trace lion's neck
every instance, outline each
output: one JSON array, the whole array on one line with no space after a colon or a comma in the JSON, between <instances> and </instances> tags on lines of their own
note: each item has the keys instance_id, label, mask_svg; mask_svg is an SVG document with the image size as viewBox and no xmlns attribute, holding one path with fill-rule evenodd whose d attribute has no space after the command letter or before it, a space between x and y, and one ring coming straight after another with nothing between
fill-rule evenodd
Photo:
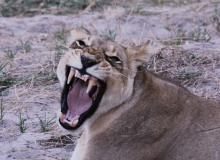
<instances>
[{"instance_id":1,"label":"lion's neck","mask_svg":"<svg viewBox=\"0 0 220 160\"><path fill-rule=\"evenodd\" d=\"M134 106L134 104L138 103L140 97L146 89L144 87L140 87L140 84L145 84L143 74L138 74L138 77L136 77L137 81L131 80L133 82L128 82L129 85L131 85L128 90L124 91L127 95L127 96L126 100L121 101L119 105L106 112L103 112L101 115L100 113L93 116L90 120L86 125L86 129L88 133L89 131L89 135L95 135L100 133L107 128L117 119L124 113L128 110ZM105 108L107 104L104 104L103 108ZM99 107L102 108L102 106Z\"/></svg>"},{"instance_id":2,"label":"lion's neck","mask_svg":"<svg viewBox=\"0 0 220 160\"><path fill-rule=\"evenodd\" d=\"M104 113L97 117L94 117L94 118L87 126L90 133L90 135L95 135L100 133L104 130L105 130L116 120L128 110L132 108L135 103L137 103L138 99L138 97L142 94L143 90L143 89L139 90L138 90L133 93L128 94L128 96L127 100L121 102L117 107L113 108L110 110ZM128 93L127 91L126 93ZM100 107L102 107L101 105ZM133 86L132 87L133 89ZM132 99L134 100L131 100Z\"/></svg>"},{"instance_id":3,"label":"lion's neck","mask_svg":"<svg viewBox=\"0 0 220 160\"><path fill-rule=\"evenodd\" d=\"M174 134L175 131L171 132L172 128L176 128L176 127L184 129L191 120L189 117L187 122L182 122L183 119L186 119L186 116L191 116L188 108L181 105L186 103L188 96L188 92L183 91L179 87L154 77L151 73L139 73L135 80L134 87L134 91L131 98L126 101L116 108L113 109L100 116L87 128L90 136L93 137L97 135L108 133L114 135L127 135L127 137L135 137L134 139L144 138L145 139L144 143L146 144L155 142L159 137L168 135L169 134ZM179 105L175 103L180 100L179 96L181 96L182 101ZM173 95L165 94L164 89L166 90L166 93L172 92ZM185 93L179 94L179 90Z\"/></svg>"},{"instance_id":4,"label":"lion's neck","mask_svg":"<svg viewBox=\"0 0 220 160\"><path fill-rule=\"evenodd\" d=\"M86 122L85 128L86 132L89 132L89 135L101 133L100 132L109 126L109 124L110 124L122 114L124 113L124 111L132 107L132 103L131 105L126 105L127 102L133 95L132 91L133 87L133 81L135 80L131 80L127 83L132 86L130 87L132 88L131 90L129 86L129 89L124 88L124 90L120 92L122 92L126 93L126 97L117 97L109 101L104 102L106 103L101 103L98 109L94 115ZM106 110L108 107L108 105L113 105L117 107L109 107L112 109ZM113 101L117 101L116 105L114 104L115 102Z\"/></svg>"}]
</instances>

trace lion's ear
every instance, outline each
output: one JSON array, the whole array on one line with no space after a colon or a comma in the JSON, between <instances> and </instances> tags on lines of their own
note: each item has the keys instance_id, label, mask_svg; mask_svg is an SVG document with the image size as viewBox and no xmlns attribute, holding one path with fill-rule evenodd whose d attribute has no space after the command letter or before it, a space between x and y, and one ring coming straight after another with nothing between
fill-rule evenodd
<instances>
[{"instance_id":1,"label":"lion's ear","mask_svg":"<svg viewBox=\"0 0 220 160\"><path fill-rule=\"evenodd\" d=\"M127 52L130 63L131 65L132 63L132 66L138 67L145 64L146 63L147 63L151 55L150 54L148 49L149 47L149 42L148 42L144 44L139 46L134 46L134 45L129 47L128 49L127 47Z\"/></svg>"},{"instance_id":2,"label":"lion's ear","mask_svg":"<svg viewBox=\"0 0 220 160\"><path fill-rule=\"evenodd\" d=\"M90 32L86 29L82 27L80 28L75 28L70 30L67 37L67 44L70 45L77 40L81 40L88 39L90 36Z\"/></svg>"}]
</instances>

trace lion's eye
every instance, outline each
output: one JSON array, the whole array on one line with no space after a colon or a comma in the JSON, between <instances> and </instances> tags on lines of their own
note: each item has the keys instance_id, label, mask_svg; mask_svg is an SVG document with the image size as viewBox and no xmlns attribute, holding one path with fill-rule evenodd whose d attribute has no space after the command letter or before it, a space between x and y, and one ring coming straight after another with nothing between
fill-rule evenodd
<instances>
[{"instance_id":1,"label":"lion's eye","mask_svg":"<svg viewBox=\"0 0 220 160\"><path fill-rule=\"evenodd\" d=\"M119 67L121 67L122 63L122 62L119 57L115 56L107 56L106 54L105 58L106 56L106 60L114 66L118 68Z\"/></svg>"},{"instance_id":2,"label":"lion's eye","mask_svg":"<svg viewBox=\"0 0 220 160\"><path fill-rule=\"evenodd\" d=\"M85 47L86 45L84 41L80 40L78 40L74 41L71 45L70 48L75 49L81 49Z\"/></svg>"},{"instance_id":3,"label":"lion's eye","mask_svg":"<svg viewBox=\"0 0 220 160\"><path fill-rule=\"evenodd\" d=\"M121 64L122 63L120 59L116 56L112 56L107 58L112 62L116 63L117 64Z\"/></svg>"},{"instance_id":4,"label":"lion's eye","mask_svg":"<svg viewBox=\"0 0 220 160\"><path fill-rule=\"evenodd\" d=\"M79 40L75 42L79 45L77 46L83 47L87 46L86 45L84 41L80 40Z\"/></svg>"}]
</instances>

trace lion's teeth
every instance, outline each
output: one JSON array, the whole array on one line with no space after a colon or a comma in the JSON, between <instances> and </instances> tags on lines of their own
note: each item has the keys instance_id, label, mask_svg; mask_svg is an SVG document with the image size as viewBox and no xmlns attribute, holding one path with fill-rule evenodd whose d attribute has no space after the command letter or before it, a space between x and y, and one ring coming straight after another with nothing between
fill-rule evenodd
<instances>
[{"instance_id":1,"label":"lion's teeth","mask_svg":"<svg viewBox=\"0 0 220 160\"><path fill-rule=\"evenodd\" d=\"M91 90L93 85L90 83L90 80L86 91L87 95L88 94L90 90Z\"/></svg>"},{"instance_id":2,"label":"lion's teeth","mask_svg":"<svg viewBox=\"0 0 220 160\"><path fill-rule=\"evenodd\" d=\"M68 124L71 125L71 122L66 119L63 120L63 121Z\"/></svg>"},{"instance_id":3,"label":"lion's teeth","mask_svg":"<svg viewBox=\"0 0 220 160\"><path fill-rule=\"evenodd\" d=\"M74 120L73 119L71 126L74 127L78 124L79 120L78 118Z\"/></svg>"},{"instance_id":4,"label":"lion's teeth","mask_svg":"<svg viewBox=\"0 0 220 160\"><path fill-rule=\"evenodd\" d=\"M72 119L74 120L70 120L72 121L66 119L66 118L61 122L65 123L64 122L68 124L73 127L74 127L78 124L79 120L79 116L77 115Z\"/></svg>"},{"instance_id":5,"label":"lion's teeth","mask_svg":"<svg viewBox=\"0 0 220 160\"><path fill-rule=\"evenodd\" d=\"M80 75L79 71L76 70L75 74L75 78L76 77L81 79L81 73Z\"/></svg>"},{"instance_id":6,"label":"lion's teeth","mask_svg":"<svg viewBox=\"0 0 220 160\"><path fill-rule=\"evenodd\" d=\"M67 84L71 84L70 83L75 73L74 69L72 67L70 70L69 76L68 74Z\"/></svg>"},{"instance_id":7,"label":"lion's teeth","mask_svg":"<svg viewBox=\"0 0 220 160\"><path fill-rule=\"evenodd\" d=\"M75 72L75 77L76 77L86 82L89 78L91 76L87 75L81 75L81 74L77 69Z\"/></svg>"},{"instance_id":8,"label":"lion's teeth","mask_svg":"<svg viewBox=\"0 0 220 160\"><path fill-rule=\"evenodd\" d=\"M72 127L74 127L78 124L79 120L79 116L77 114L72 121L71 124Z\"/></svg>"},{"instance_id":9,"label":"lion's teeth","mask_svg":"<svg viewBox=\"0 0 220 160\"><path fill-rule=\"evenodd\" d=\"M63 124L66 116L66 115L62 113L61 112L60 119L62 123L63 121Z\"/></svg>"},{"instance_id":10,"label":"lion's teeth","mask_svg":"<svg viewBox=\"0 0 220 160\"><path fill-rule=\"evenodd\" d=\"M93 86L97 85L97 80L95 78L91 78L89 81L88 86L86 92L88 94L92 88Z\"/></svg>"},{"instance_id":11,"label":"lion's teeth","mask_svg":"<svg viewBox=\"0 0 220 160\"><path fill-rule=\"evenodd\" d=\"M88 75L84 75L83 78L84 81L86 82L89 78L89 76Z\"/></svg>"}]
</instances>

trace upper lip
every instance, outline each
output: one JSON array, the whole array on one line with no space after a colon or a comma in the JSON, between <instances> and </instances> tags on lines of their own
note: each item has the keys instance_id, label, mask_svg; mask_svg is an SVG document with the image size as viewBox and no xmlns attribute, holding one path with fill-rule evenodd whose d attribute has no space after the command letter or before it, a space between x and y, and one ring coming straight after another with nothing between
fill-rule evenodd
<instances>
[{"instance_id":1,"label":"upper lip","mask_svg":"<svg viewBox=\"0 0 220 160\"><path fill-rule=\"evenodd\" d=\"M83 80L83 81L88 83L87 91L85 92L89 93L89 91L93 88L91 87L95 86L99 87L100 86L98 82L98 79L94 77L87 74L82 75L78 70L71 67L70 70L67 80L67 85L69 85L73 79L74 77L75 79L75 77L80 79Z\"/></svg>"}]
</instances>

